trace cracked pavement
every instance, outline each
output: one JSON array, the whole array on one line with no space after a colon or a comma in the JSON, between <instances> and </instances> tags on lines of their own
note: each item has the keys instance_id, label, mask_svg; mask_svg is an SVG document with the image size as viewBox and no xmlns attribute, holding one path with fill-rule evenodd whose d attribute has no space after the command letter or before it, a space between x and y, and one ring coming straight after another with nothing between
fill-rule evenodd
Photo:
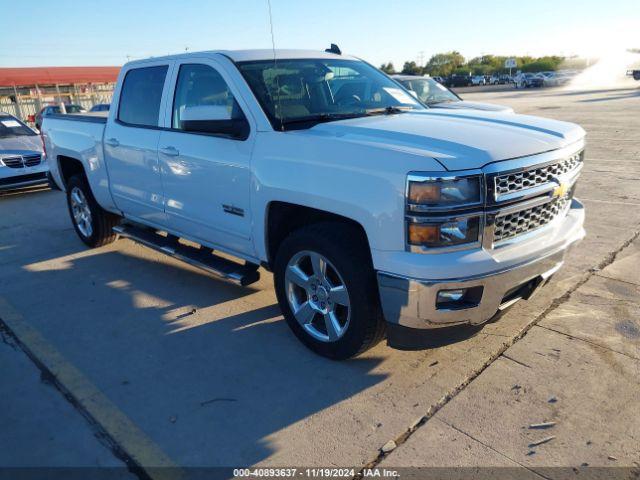
<instances>
[{"instance_id":1,"label":"cracked pavement","mask_svg":"<svg viewBox=\"0 0 640 480\"><path fill-rule=\"evenodd\" d=\"M41 465L62 458L65 465L101 464L112 453L97 441L94 455L59 456L76 442L90 448L89 439L101 431L133 461L148 467L170 461L177 466L297 466L388 467L417 466L522 467L534 477L555 475L545 467L633 466L640 456L640 421L637 414L640 350L639 291L640 171L640 91L565 92L554 90L463 93L465 99L506 104L521 112L577 122L588 132L587 156L577 195L586 205L587 238L569 254L565 266L541 292L528 302L519 302L505 316L477 332L464 330L438 347L416 352L395 351L382 344L350 362L331 362L309 353L289 332L277 308L270 274L249 288L240 288L125 240L93 251L84 248L71 228L62 193L46 191L0 197L0 295L15 313L12 325L47 341L30 352L42 352L41 367L57 374L78 406L79 427L65 430L57 412L65 408L49 399L42 389L64 402L64 397L50 387L38 385L38 369L16 375L25 354L13 349L3 354L3 380L0 384L0 397L14 408L25 399L46 403L51 412L38 420L61 441L49 444L36 428L12 421L0 433L0 467L17 458L22 465ZM557 424L545 430L529 429L530 424L553 421ZM391 453L381 454L381 447L392 439L398 446ZM13 385L32 382L19 396ZM533 448L528 446L548 436L556 438ZM0 318L10 324L6 310L0 309ZM10 445L21 456L8 455Z\"/></svg>"}]
</instances>

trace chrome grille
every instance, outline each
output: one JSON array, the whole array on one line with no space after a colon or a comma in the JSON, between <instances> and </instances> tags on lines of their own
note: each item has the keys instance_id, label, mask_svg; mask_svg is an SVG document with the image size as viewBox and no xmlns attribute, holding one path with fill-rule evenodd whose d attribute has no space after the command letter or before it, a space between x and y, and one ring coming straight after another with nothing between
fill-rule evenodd
<instances>
[{"instance_id":1,"label":"chrome grille","mask_svg":"<svg viewBox=\"0 0 640 480\"><path fill-rule=\"evenodd\" d=\"M495 197L523 190L545 184L562 175L572 171L582 162L582 154L578 153L559 162L540 167L534 167L528 170L506 174L495 177Z\"/></svg>"},{"instance_id":2,"label":"chrome grille","mask_svg":"<svg viewBox=\"0 0 640 480\"><path fill-rule=\"evenodd\" d=\"M23 168L23 162L22 157L18 156L16 157L6 157L1 159L2 163L6 166L10 168Z\"/></svg>"},{"instance_id":3,"label":"chrome grille","mask_svg":"<svg viewBox=\"0 0 640 480\"><path fill-rule=\"evenodd\" d=\"M571 194L547 203L501 216L496 217L494 229L494 243L514 237L521 234L527 233L544 226L548 224L560 215L565 213L571 201Z\"/></svg>"},{"instance_id":4,"label":"chrome grille","mask_svg":"<svg viewBox=\"0 0 640 480\"><path fill-rule=\"evenodd\" d=\"M24 155L23 157L24 165L28 167L35 166L41 163L41 155L39 154L35 154L33 155Z\"/></svg>"}]
</instances>

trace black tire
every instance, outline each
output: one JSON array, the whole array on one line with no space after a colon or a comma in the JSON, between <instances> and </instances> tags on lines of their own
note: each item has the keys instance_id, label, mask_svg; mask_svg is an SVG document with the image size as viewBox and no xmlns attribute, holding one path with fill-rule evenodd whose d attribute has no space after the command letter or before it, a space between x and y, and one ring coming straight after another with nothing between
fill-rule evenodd
<instances>
[{"instance_id":1,"label":"black tire","mask_svg":"<svg viewBox=\"0 0 640 480\"><path fill-rule=\"evenodd\" d=\"M111 243L116 240L117 236L112 229L120 222L121 217L106 211L97 203L84 174L76 174L69 179L66 186L66 192L68 209L72 223L77 234L84 244L92 248L96 248ZM90 235L86 235L78 224L74 216L71 196L75 189L79 189L86 200L91 216L90 224L91 226L91 231Z\"/></svg>"},{"instance_id":2,"label":"black tire","mask_svg":"<svg viewBox=\"0 0 640 480\"><path fill-rule=\"evenodd\" d=\"M282 243L277 252L274 265L274 280L276 293L280 307L289 326L297 337L310 349L320 355L335 360L341 360L357 356L378 343L384 338L385 324L381 310L376 277L371 261L368 245L360 230L353 226L338 222L322 222L298 229L290 234ZM347 288L350 306L350 314L347 329L341 337L331 342L318 340L311 335L298 323L290 306L286 291L285 274L289 262L294 256L303 251L312 251L324 256L338 272Z\"/></svg>"}]
</instances>

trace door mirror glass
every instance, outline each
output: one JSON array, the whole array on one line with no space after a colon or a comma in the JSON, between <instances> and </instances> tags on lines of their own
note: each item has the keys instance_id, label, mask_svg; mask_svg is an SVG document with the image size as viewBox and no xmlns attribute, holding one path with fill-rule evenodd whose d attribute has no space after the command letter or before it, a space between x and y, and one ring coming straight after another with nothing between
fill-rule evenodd
<instances>
[{"instance_id":1,"label":"door mirror glass","mask_svg":"<svg viewBox=\"0 0 640 480\"><path fill-rule=\"evenodd\" d=\"M181 122L206 121L210 121L231 120L231 114L229 110L226 106L210 105L199 105L197 106L186 106L180 116Z\"/></svg>"}]
</instances>

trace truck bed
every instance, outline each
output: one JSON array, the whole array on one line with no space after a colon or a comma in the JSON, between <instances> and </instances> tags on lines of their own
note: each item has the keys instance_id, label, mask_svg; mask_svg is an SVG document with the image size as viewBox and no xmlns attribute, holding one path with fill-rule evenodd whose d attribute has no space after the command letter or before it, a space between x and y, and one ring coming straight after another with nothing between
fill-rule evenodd
<instances>
[{"instance_id":1,"label":"truck bed","mask_svg":"<svg viewBox=\"0 0 640 480\"><path fill-rule=\"evenodd\" d=\"M52 114L47 116L46 118L53 118L62 120L81 121L87 122L96 123L106 124L109 111L103 111L101 112L88 112L80 114Z\"/></svg>"},{"instance_id":2,"label":"truck bed","mask_svg":"<svg viewBox=\"0 0 640 480\"><path fill-rule=\"evenodd\" d=\"M53 179L61 189L65 189L63 178L60 171L62 159L71 159L81 162L94 195L101 205L111 206L112 202L108 187L108 179L103 158L103 136L106 126L107 118L104 114L109 112L96 112L89 114L55 114L44 117L41 131L46 138L47 146L47 157Z\"/></svg>"}]
</instances>

